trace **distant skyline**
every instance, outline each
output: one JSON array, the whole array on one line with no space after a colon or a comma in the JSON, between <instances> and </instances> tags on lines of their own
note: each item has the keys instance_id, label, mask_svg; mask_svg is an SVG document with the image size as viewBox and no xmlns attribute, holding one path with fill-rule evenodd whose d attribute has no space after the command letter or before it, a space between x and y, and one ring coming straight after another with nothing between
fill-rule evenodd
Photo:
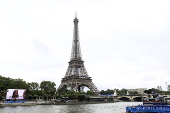
<instances>
[{"instance_id":1,"label":"distant skyline","mask_svg":"<svg viewBox=\"0 0 170 113\"><path fill-rule=\"evenodd\" d=\"M70 1L66 0L31 0L27 1L19 0L1 0L0 3L0 75L15 79L20 78L27 82L37 82L39 83L44 80L51 81L56 83L56 88L60 85L62 77L64 77L68 67L68 63L70 59L72 46L73 34L73 20L75 17L75 12L77 12L77 17L79 20L79 32L81 51L85 66L89 75L99 90L114 89L120 89L124 88L128 89L143 88L156 88L161 85L163 90L166 90L166 81L169 86L170 84L170 43L170 0L165 0L161 1L157 0L121 0L123 1L109 0L106 1L98 0L89 1L91 0L82 1L74 0Z\"/></svg>"}]
</instances>

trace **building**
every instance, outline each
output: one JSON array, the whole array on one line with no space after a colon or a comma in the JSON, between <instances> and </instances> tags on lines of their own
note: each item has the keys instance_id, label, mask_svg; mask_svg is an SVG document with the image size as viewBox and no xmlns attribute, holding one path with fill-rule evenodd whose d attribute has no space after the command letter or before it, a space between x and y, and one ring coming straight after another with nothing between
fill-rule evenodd
<instances>
[{"instance_id":1,"label":"building","mask_svg":"<svg viewBox=\"0 0 170 113\"><path fill-rule=\"evenodd\" d=\"M168 85L167 90L170 91L170 85Z\"/></svg>"},{"instance_id":2,"label":"building","mask_svg":"<svg viewBox=\"0 0 170 113\"><path fill-rule=\"evenodd\" d=\"M162 91L162 87L161 86L157 86L157 89L161 91Z\"/></svg>"},{"instance_id":3,"label":"building","mask_svg":"<svg viewBox=\"0 0 170 113\"><path fill-rule=\"evenodd\" d=\"M138 88L136 89L126 89L129 91L135 92L135 91L139 93L137 94L143 94L146 89L147 91L147 88Z\"/></svg>"}]
</instances>

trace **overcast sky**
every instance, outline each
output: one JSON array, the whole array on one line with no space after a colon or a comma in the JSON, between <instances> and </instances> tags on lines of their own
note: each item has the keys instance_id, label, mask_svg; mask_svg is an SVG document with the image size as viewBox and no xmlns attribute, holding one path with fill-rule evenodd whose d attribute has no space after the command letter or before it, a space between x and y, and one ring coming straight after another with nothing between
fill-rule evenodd
<instances>
[{"instance_id":1,"label":"overcast sky","mask_svg":"<svg viewBox=\"0 0 170 113\"><path fill-rule=\"evenodd\" d=\"M15 79L20 78L27 82L36 82L40 83L43 80L55 82L57 88L60 84L62 79L65 75L67 69L71 54L73 34L73 20L75 17L75 12L77 12L77 17L79 20L79 32L81 51L85 66L89 75L99 90L113 89L115 88L120 89L124 88L128 89L141 88L155 88L160 85L166 91L166 82L170 84L170 0L88 0L19 0L0 0L0 75Z\"/></svg>"}]
</instances>

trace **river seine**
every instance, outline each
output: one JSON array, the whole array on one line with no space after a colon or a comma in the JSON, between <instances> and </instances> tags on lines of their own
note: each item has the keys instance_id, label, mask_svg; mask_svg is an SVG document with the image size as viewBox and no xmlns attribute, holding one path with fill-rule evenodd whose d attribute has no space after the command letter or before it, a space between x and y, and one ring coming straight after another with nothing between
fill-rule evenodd
<instances>
[{"instance_id":1,"label":"river seine","mask_svg":"<svg viewBox=\"0 0 170 113\"><path fill-rule=\"evenodd\" d=\"M126 106L137 105L142 104L142 102L117 102L113 103L109 103L95 104L88 104L72 105L44 105L28 106L21 106L5 107L0 107L0 113L125 113L126 110L125 109Z\"/></svg>"}]
</instances>

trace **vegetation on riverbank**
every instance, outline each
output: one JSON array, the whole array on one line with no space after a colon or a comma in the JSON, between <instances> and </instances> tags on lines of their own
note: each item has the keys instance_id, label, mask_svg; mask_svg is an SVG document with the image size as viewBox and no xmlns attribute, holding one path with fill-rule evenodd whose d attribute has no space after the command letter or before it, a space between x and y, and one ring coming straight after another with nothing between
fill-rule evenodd
<instances>
[{"instance_id":1,"label":"vegetation on riverbank","mask_svg":"<svg viewBox=\"0 0 170 113\"><path fill-rule=\"evenodd\" d=\"M57 85L53 82L49 81L43 81L39 84L36 82L28 83L30 82L23 81L23 79L13 79L8 77L4 77L0 75L0 99L1 101L4 97L5 98L7 90L10 89L26 89L26 99L32 100L30 99L36 99L37 97L41 97L45 100L47 99L51 99L52 97L61 98L65 97L70 98L84 98L88 95L89 96L95 94L91 91L83 92L78 92L66 90L68 89L65 87L62 88L57 91L55 86Z\"/></svg>"},{"instance_id":2,"label":"vegetation on riverbank","mask_svg":"<svg viewBox=\"0 0 170 113\"><path fill-rule=\"evenodd\" d=\"M56 84L54 82L48 81L42 81L39 85L37 82L33 82L29 83L30 82L23 81L23 79L13 79L8 77L4 77L0 75L0 99L1 101L4 97L5 98L7 90L10 89L26 89L26 99L32 100L30 99L36 99L37 97L41 97L45 100L47 99L51 99L52 97L63 98L63 97L73 99L73 98L77 98L82 99L92 95L94 95L95 94L91 91L84 92L80 92L70 91L65 87L58 89L58 92L56 89ZM109 94L114 94L114 90L116 90L118 96L119 95L126 95L127 93L127 89L124 89L124 88L120 90L119 89L109 90L111 89L104 90L106 91L102 90L101 89L100 94L108 95ZM154 90L158 93L170 94L170 91L161 91L156 89ZM138 94L138 92L134 91L129 91L130 96L131 95ZM146 89L145 93L151 93L151 89L147 90Z\"/></svg>"},{"instance_id":3,"label":"vegetation on riverbank","mask_svg":"<svg viewBox=\"0 0 170 113\"><path fill-rule=\"evenodd\" d=\"M26 98L28 99L37 98L35 97L45 95L45 98L47 95L50 99L51 95L55 95L56 91L56 87L55 89L56 84L54 82L48 81L42 81L39 85L37 82L33 82L29 83L30 82L23 81L23 79L13 79L8 77L4 77L0 75L0 100L7 95L6 94L6 93L8 89L26 89Z\"/></svg>"},{"instance_id":4,"label":"vegetation on riverbank","mask_svg":"<svg viewBox=\"0 0 170 113\"><path fill-rule=\"evenodd\" d=\"M122 88L124 89L118 90L120 89L116 89L112 90L108 89L106 91L102 90L101 90L100 94L105 94L106 95L110 94L114 94L114 90L116 90L117 95L123 95L127 94L127 91L129 90ZM129 91L130 96L131 95L138 94L138 92L136 91Z\"/></svg>"},{"instance_id":5,"label":"vegetation on riverbank","mask_svg":"<svg viewBox=\"0 0 170 113\"><path fill-rule=\"evenodd\" d=\"M157 89L154 89L154 93L165 94L170 94L170 91L161 91ZM153 89L147 89L149 90L145 90L144 93L151 94L153 93Z\"/></svg>"}]
</instances>

